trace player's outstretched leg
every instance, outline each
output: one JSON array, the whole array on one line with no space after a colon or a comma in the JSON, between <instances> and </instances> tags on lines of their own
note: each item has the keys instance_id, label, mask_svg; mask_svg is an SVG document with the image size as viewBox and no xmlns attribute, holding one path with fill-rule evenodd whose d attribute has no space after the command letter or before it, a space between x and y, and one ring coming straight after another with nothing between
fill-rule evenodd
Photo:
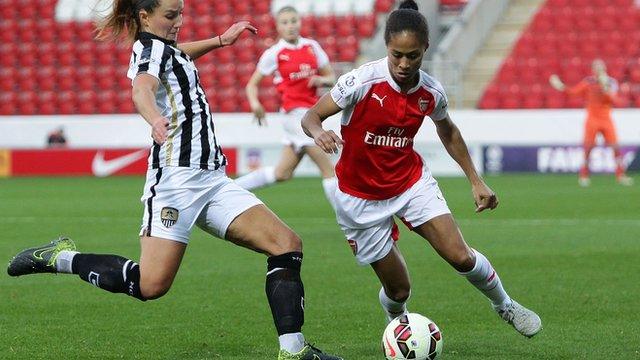
<instances>
[{"instance_id":1,"label":"player's outstretched leg","mask_svg":"<svg viewBox=\"0 0 640 360\"><path fill-rule=\"evenodd\" d=\"M45 245L24 250L16 255L9 263L7 271L10 276L18 276L39 273L57 273L56 264L56 260L61 251L75 251L76 247L74 243L71 239L65 237L61 237Z\"/></svg>"},{"instance_id":2,"label":"player's outstretched leg","mask_svg":"<svg viewBox=\"0 0 640 360\"><path fill-rule=\"evenodd\" d=\"M146 302L140 291L140 273L138 264L131 260L117 255L89 254L78 253L74 243L71 239L64 237L59 238L45 245L24 250L15 256L9 263L7 271L10 276L17 276L41 273L59 273L76 274L83 280L99 288L115 293L123 293Z\"/></svg>"}]
</instances>

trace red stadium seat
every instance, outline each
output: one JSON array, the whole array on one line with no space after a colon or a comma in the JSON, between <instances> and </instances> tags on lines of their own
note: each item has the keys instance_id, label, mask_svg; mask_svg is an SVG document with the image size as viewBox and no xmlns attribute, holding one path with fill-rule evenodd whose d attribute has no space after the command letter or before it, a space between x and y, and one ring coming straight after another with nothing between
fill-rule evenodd
<instances>
[{"instance_id":1,"label":"red stadium seat","mask_svg":"<svg viewBox=\"0 0 640 360\"><path fill-rule=\"evenodd\" d=\"M56 114L57 110L57 96L54 92L50 91L39 91L37 101L37 111L39 115L51 115Z\"/></svg>"},{"instance_id":2,"label":"red stadium seat","mask_svg":"<svg viewBox=\"0 0 640 360\"><path fill-rule=\"evenodd\" d=\"M253 0L253 7L254 13L262 14L271 12L270 11L270 1L268 0Z\"/></svg>"},{"instance_id":3,"label":"red stadium seat","mask_svg":"<svg viewBox=\"0 0 640 360\"><path fill-rule=\"evenodd\" d=\"M0 68L0 93L13 93L15 90L15 79L17 76L17 70L12 67L7 67L5 68Z\"/></svg>"},{"instance_id":4,"label":"red stadium seat","mask_svg":"<svg viewBox=\"0 0 640 360\"><path fill-rule=\"evenodd\" d=\"M336 25L335 16L324 16L317 19L315 31L315 37L323 37L334 36L334 33Z\"/></svg>"},{"instance_id":5,"label":"red stadium seat","mask_svg":"<svg viewBox=\"0 0 640 360\"><path fill-rule=\"evenodd\" d=\"M76 102L75 104L76 99L75 92L69 91L64 91L62 92L58 92L58 110L60 114L74 114L76 111Z\"/></svg>"},{"instance_id":6,"label":"red stadium seat","mask_svg":"<svg viewBox=\"0 0 640 360\"><path fill-rule=\"evenodd\" d=\"M367 38L372 36L375 31L376 25L376 17L372 14L368 14L363 16L358 17L356 24L357 30L359 36Z\"/></svg>"},{"instance_id":7,"label":"red stadium seat","mask_svg":"<svg viewBox=\"0 0 640 360\"><path fill-rule=\"evenodd\" d=\"M43 66L37 68L37 72L36 76L38 89L44 91L54 91L56 87L56 68L52 66Z\"/></svg>"},{"instance_id":8,"label":"red stadium seat","mask_svg":"<svg viewBox=\"0 0 640 360\"><path fill-rule=\"evenodd\" d=\"M35 75L35 71L30 67L26 67L18 70L18 76L17 80L18 88L21 92L30 91L35 91L37 84Z\"/></svg>"},{"instance_id":9,"label":"red stadium seat","mask_svg":"<svg viewBox=\"0 0 640 360\"><path fill-rule=\"evenodd\" d=\"M111 90L102 90L97 93L97 111L104 114L115 113L118 111L117 100L117 96L115 91Z\"/></svg>"},{"instance_id":10,"label":"red stadium seat","mask_svg":"<svg viewBox=\"0 0 640 360\"><path fill-rule=\"evenodd\" d=\"M74 71L72 67L63 67L61 68L57 68L57 71L55 72L56 78L56 82L57 86L56 87L58 91L70 91L75 89Z\"/></svg>"},{"instance_id":11,"label":"red stadium seat","mask_svg":"<svg viewBox=\"0 0 640 360\"><path fill-rule=\"evenodd\" d=\"M394 0L376 0L374 8L376 12L380 13L383 12L389 12L393 6L394 4Z\"/></svg>"},{"instance_id":12,"label":"red stadium seat","mask_svg":"<svg viewBox=\"0 0 640 360\"><path fill-rule=\"evenodd\" d=\"M23 91L18 94L17 99L17 103L19 114L24 115L37 115L37 105L36 103L37 97L35 93L31 91Z\"/></svg>"}]
</instances>

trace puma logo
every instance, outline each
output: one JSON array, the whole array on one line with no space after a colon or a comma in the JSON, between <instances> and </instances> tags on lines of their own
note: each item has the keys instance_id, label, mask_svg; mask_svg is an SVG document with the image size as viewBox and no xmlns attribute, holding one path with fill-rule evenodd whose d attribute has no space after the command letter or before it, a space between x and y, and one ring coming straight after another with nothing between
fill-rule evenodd
<instances>
[{"instance_id":1,"label":"puma logo","mask_svg":"<svg viewBox=\"0 0 640 360\"><path fill-rule=\"evenodd\" d=\"M383 103L384 99L388 96L386 95L382 98L380 98L377 94L373 93L372 96L372 98L377 99L375 100L379 101L381 107L383 107Z\"/></svg>"}]
</instances>

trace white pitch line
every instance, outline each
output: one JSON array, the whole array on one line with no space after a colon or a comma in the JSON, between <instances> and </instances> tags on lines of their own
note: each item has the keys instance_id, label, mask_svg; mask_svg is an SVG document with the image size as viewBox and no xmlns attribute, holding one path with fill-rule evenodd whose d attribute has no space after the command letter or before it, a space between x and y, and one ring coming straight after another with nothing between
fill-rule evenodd
<instances>
[{"instance_id":1,"label":"white pitch line","mask_svg":"<svg viewBox=\"0 0 640 360\"><path fill-rule=\"evenodd\" d=\"M568 226L640 226L640 219L584 219L559 218L555 219L455 219L460 225L477 225L484 224L508 226L538 226L545 225ZM83 216L12 216L0 217L0 223L34 223L48 221L60 223L74 223L76 222L89 223L136 222L140 219L136 217L105 217ZM321 224L335 224L336 220L332 217L283 217L284 222L311 222Z\"/></svg>"}]
</instances>

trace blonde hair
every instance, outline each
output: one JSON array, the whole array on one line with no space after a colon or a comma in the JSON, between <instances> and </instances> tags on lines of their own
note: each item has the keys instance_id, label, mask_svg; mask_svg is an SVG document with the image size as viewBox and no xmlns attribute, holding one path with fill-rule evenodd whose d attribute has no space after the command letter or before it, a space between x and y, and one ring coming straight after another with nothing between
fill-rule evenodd
<instances>
[{"instance_id":1,"label":"blonde hair","mask_svg":"<svg viewBox=\"0 0 640 360\"><path fill-rule=\"evenodd\" d=\"M114 0L111 11L104 17L96 22L96 38L100 40L114 40L126 33L126 37L131 41L135 40L141 28L139 17L140 10L144 10L151 14L160 4L160 0Z\"/></svg>"}]
</instances>

